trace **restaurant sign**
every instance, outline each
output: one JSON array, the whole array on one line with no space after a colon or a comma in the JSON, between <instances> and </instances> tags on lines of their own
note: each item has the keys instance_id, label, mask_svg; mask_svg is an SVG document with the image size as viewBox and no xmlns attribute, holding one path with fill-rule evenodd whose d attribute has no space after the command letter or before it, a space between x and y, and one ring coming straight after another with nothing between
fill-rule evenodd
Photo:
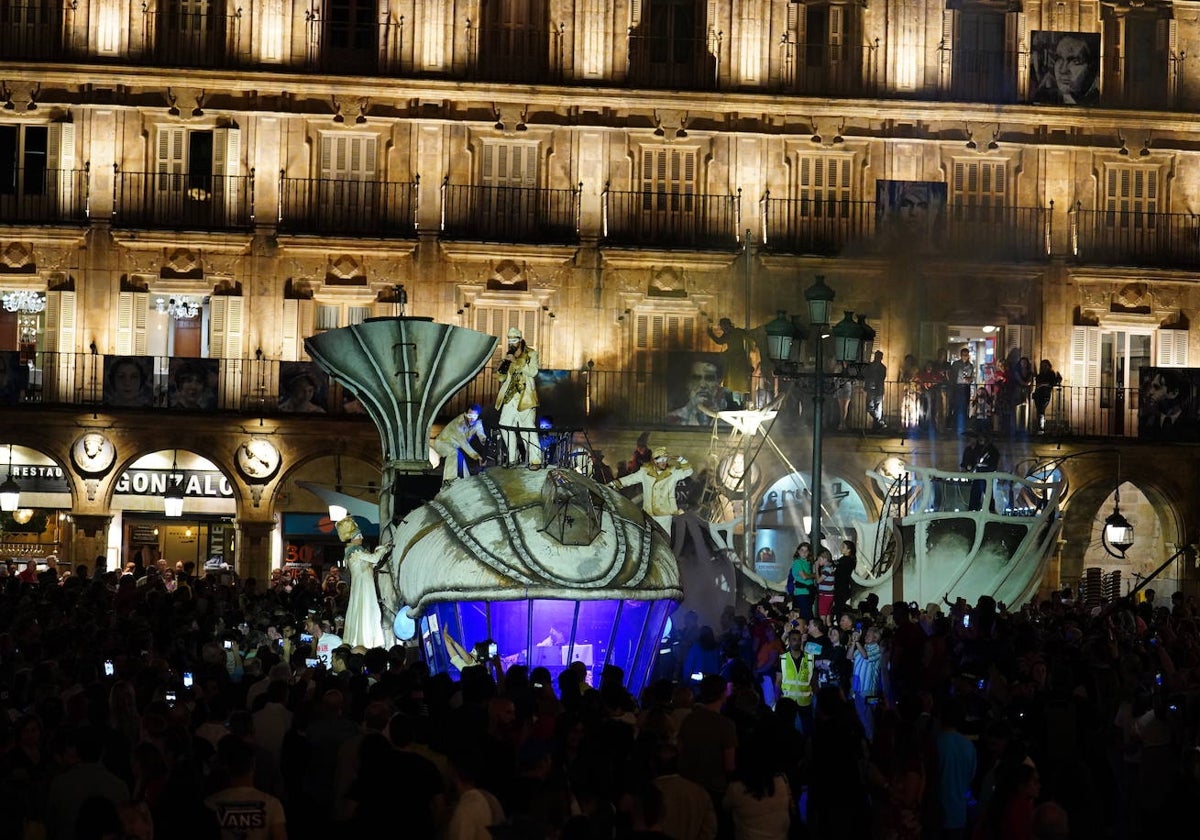
<instances>
[{"instance_id":1,"label":"restaurant sign","mask_svg":"<svg viewBox=\"0 0 1200 840\"><path fill-rule=\"evenodd\" d=\"M130 469L122 474L116 484L115 491L116 495L150 496L163 496L170 485L182 480L185 497L234 498L234 492L230 483L222 472L209 470L180 470Z\"/></svg>"}]
</instances>

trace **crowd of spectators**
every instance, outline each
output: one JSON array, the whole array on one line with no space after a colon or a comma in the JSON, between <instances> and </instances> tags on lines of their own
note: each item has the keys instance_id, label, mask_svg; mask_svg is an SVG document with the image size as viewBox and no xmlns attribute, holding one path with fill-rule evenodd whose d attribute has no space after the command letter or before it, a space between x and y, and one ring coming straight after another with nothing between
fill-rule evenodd
<instances>
[{"instance_id":1,"label":"crowd of spectators","mask_svg":"<svg viewBox=\"0 0 1200 840\"><path fill-rule=\"evenodd\" d=\"M693 614L679 615L652 682L637 699L626 690L620 669L548 671L485 661L454 676L430 673L409 647L349 650L338 637L349 587L336 576L274 574L266 584L227 573L197 577L188 569L137 568L91 576L85 566L22 577L18 567L0 568L0 838L83 838L337 838L378 831L418 838L547 840L821 838L1131 838L1155 836L1191 817L1200 789L1200 749L1194 693L1200 682L1200 614L1194 601L1177 592L1166 605L1147 597L1093 606L1062 593L1011 612L993 601L882 605L870 599L829 621L803 619L770 600L740 614L731 606L711 628Z\"/></svg>"}]
</instances>

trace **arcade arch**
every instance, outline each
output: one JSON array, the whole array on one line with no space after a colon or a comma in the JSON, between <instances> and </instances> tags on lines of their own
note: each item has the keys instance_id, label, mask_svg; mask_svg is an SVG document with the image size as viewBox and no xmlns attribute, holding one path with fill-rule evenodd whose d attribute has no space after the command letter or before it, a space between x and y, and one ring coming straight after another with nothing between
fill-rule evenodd
<instances>
[{"instance_id":1,"label":"arcade arch","mask_svg":"<svg viewBox=\"0 0 1200 840\"><path fill-rule=\"evenodd\" d=\"M0 554L5 558L40 559L52 553L61 558L69 555L65 550L72 540L70 513L73 507L72 486L66 466L42 450L28 446L12 443L0 448L0 482L11 476L21 490L17 511L0 513Z\"/></svg>"}]
</instances>

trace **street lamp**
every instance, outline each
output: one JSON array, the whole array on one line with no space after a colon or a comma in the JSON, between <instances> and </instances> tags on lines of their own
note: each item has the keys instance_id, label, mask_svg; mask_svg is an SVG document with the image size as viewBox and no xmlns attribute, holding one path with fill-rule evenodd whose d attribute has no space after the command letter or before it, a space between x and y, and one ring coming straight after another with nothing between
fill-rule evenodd
<instances>
[{"instance_id":1,"label":"street lamp","mask_svg":"<svg viewBox=\"0 0 1200 840\"><path fill-rule=\"evenodd\" d=\"M173 457L171 473L168 477L168 486L164 494L164 512L167 517L177 518L182 516L184 503L185 493L182 480L173 480L177 467L177 451L173 451Z\"/></svg>"},{"instance_id":2,"label":"street lamp","mask_svg":"<svg viewBox=\"0 0 1200 840\"><path fill-rule=\"evenodd\" d=\"M766 328L768 350L775 365L775 375L780 379L803 380L810 391L813 409L813 441L811 479L811 514L809 538L815 555L821 546L822 464L823 434L823 407L826 391L836 387L836 379L857 378L863 362L863 342L867 335L864 320L855 321L852 312L846 311L843 319L830 331L830 315L835 294L834 290L824 283L824 276L818 275L814 283L805 291L810 323L815 333L813 370L801 371L798 364L789 360L796 330L781 312ZM824 367L824 338L831 334L834 339L835 358L844 369L835 378L826 377ZM870 340L874 340L874 331L870 330Z\"/></svg>"}]
</instances>

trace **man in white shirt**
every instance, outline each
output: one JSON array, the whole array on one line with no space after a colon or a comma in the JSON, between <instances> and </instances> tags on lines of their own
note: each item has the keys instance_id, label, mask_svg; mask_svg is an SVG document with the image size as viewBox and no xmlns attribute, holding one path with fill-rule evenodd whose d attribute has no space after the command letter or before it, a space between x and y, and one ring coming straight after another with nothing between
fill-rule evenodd
<instances>
[{"instance_id":1,"label":"man in white shirt","mask_svg":"<svg viewBox=\"0 0 1200 840\"><path fill-rule=\"evenodd\" d=\"M229 783L227 787L205 799L204 804L217 823L221 840L287 840L284 810L279 799L253 787L255 764L253 747L235 736L227 736L218 747L218 759L228 774Z\"/></svg>"},{"instance_id":2,"label":"man in white shirt","mask_svg":"<svg viewBox=\"0 0 1200 840\"><path fill-rule=\"evenodd\" d=\"M308 617L307 628L313 639L312 643L314 658L318 659L326 668L332 668L332 651L343 644L343 640L337 635L330 631L328 622L322 622L313 617Z\"/></svg>"}]
</instances>

